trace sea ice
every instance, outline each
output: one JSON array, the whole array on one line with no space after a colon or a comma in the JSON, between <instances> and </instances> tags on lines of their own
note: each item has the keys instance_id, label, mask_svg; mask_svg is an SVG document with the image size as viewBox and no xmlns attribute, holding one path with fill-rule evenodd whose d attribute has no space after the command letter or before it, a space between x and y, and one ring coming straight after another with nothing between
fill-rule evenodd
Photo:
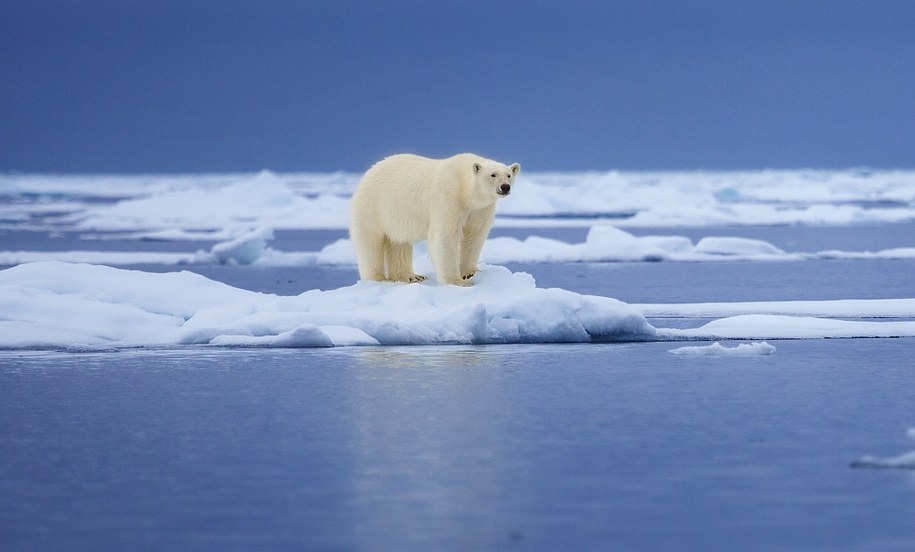
<instances>
[{"instance_id":1,"label":"sea ice","mask_svg":"<svg viewBox=\"0 0 915 552\"><path fill-rule=\"evenodd\" d=\"M247 346L292 346L614 340L619 339L747 339L915 336L915 300L669 305L626 305L612 299L536 287L532 277L491 266L480 272L474 289L364 282L332 291L312 291L290 298L236 289L190 273L153 274L93 265L216 263L273 266L355 265L351 242L342 239L317 251L278 251L269 246L274 229L346 228L349 199L359 174L280 174L264 171L259 174L147 176L0 175L0 228L48 232L100 232L95 237L219 240L211 249L194 253L102 251L0 251L0 265L20 265L0 272L0 347L58 347L81 351L84 347L165 346L196 343ZM683 236L634 236L616 226L888 223L915 220L915 171L853 171L829 171L525 173L513 197L499 204L496 226L590 226L586 241L574 244L538 236L489 239L482 255L486 263L526 262L687 261L842 259L913 259L915 246L872 252L785 252L765 241L712 235L695 243ZM655 330L643 317L717 317L700 328ZM418 254L415 260L424 273L429 260Z\"/></svg>"},{"instance_id":2,"label":"sea ice","mask_svg":"<svg viewBox=\"0 0 915 552\"><path fill-rule=\"evenodd\" d=\"M879 457L866 455L851 463L851 467L856 468L915 469L915 450L896 456L888 457ZM907 432L907 436L912 439L915 439L915 428L910 428Z\"/></svg>"},{"instance_id":3,"label":"sea ice","mask_svg":"<svg viewBox=\"0 0 915 552\"><path fill-rule=\"evenodd\" d=\"M669 352L677 355L686 356L762 356L769 355L775 352L776 348L765 342L757 342L749 344L741 343L734 347L728 347L722 346L719 341L707 346L692 346L682 347L670 350Z\"/></svg>"},{"instance_id":4,"label":"sea ice","mask_svg":"<svg viewBox=\"0 0 915 552\"><path fill-rule=\"evenodd\" d=\"M915 320L880 321L842 320L778 314L732 314L693 329L654 328L646 321L645 314L660 312L683 318L697 312L739 313L739 308L724 309L719 303L704 309L701 305L685 305L679 314L676 305L632 306L610 298L577 294L566 290L538 288L529 273L513 273L500 266L483 266L472 288L439 285L366 282L330 291L312 290L297 296L279 296L238 289L190 272L150 273L95 265L43 262L20 265L0 272L0 348L164 347L189 344L249 346L408 345L452 343L505 343L723 339L752 339L848 337L915 337ZM801 302L795 305L798 312L866 312L882 318L909 314L915 299L854 302ZM783 304L747 303L747 311L776 312L791 310Z\"/></svg>"},{"instance_id":5,"label":"sea ice","mask_svg":"<svg viewBox=\"0 0 915 552\"><path fill-rule=\"evenodd\" d=\"M592 226L596 219L610 220L617 226L661 227L669 226L890 223L915 220L915 171L791 171L522 173L517 194L498 205L496 226ZM0 225L16 224L20 228L52 230L67 226L81 230L120 231L149 236L194 237L204 233L226 236L239 234L239 229L268 226L279 229L346 228L349 197L361 175L345 173L318 173L286 174L263 171L257 174L150 176L100 176L0 175L0 196L16 199L0 206Z\"/></svg>"},{"instance_id":6,"label":"sea ice","mask_svg":"<svg viewBox=\"0 0 915 552\"><path fill-rule=\"evenodd\" d=\"M674 328L658 329L657 336L663 339L806 339L828 338L872 338L915 337L915 321L892 321L882 322L854 320L843 320L798 316L754 314L745 314L714 320L698 328L684 329Z\"/></svg>"},{"instance_id":7,"label":"sea ice","mask_svg":"<svg viewBox=\"0 0 915 552\"><path fill-rule=\"evenodd\" d=\"M562 289L538 289L530 274L513 273L502 267L482 267L471 289L432 283L416 284L366 282L330 291L312 290L297 296L277 296L238 289L190 272L157 274L92 265L46 262L20 265L0 272L0 348L159 347L193 344L286 347L314 347L336 345L415 345L453 343L516 343L650 340L656 331L634 308L614 299L576 294Z\"/></svg>"},{"instance_id":8,"label":"sea ice","mask_svg":"<svg viewBox=\"0 0 915 552\"><path fill-rule=\"evenodd\" d=\"M874 252L826 251L814 253L788 253L765 241L734 237L704 237L695 245L689 238L673 235L635 236L618 228L606 225L595 225L589 229L585 242L573 243L537 236L530 236L522 240L510 237L489 238L485 243L481 258L487 263L498 264L514 262L533 263L572 262L657 262L792 261L819 259L874 260L915 259L915 248L898 248ZM209 264L213 263L267 266L310 266L315 265L356 266L355 253L350 239L339 239L317 251L279 251L268 245L274 234L271 227L259 227L251 229L236 229L238 234L216 244L208 251L189 253L101 251L0 251L0 266L52 260L123 266L134 264ZM158 234L175 237L167 232ZM212 240L215 235L204 236Z\"/></svg>"}]
</instances>

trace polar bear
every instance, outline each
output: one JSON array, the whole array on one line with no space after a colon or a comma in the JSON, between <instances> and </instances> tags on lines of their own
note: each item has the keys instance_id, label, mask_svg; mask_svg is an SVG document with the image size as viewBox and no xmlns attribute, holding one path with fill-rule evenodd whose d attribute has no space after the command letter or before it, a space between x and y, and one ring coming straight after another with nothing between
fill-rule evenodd
<instances>
[{"instance_id":1,"label":"polar bear","mask_svg":"<svg viewBox=\"0 0 915 552\"><path fill-rule=\"evenodd\" d=\"M431 159L409 153L387 157L370 168L360 181L353 195L350 212L350 234L355 250L361 280L420 282L427 278L413 272L412 255L414 243L425 239L439 283L466 286L472 285L467 280L476 273L479 255L493 222L496 201L509 195L520 168L518 162L509 166L466 152L446 159Z\"/></svg>"}]
</instances>

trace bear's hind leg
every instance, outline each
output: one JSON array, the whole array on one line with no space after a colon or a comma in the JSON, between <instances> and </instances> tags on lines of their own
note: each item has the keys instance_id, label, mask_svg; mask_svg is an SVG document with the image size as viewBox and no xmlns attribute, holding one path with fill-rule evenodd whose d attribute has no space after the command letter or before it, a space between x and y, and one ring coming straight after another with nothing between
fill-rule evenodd
<instances>
[{"instance_id":1,"label":"bear's hind leg","mask_svg":"<svg viewBox=\"0 0 915 552\"><path fill-rule=\"evenodd\" d=\"M385 240L385 255L387 267L387 273L390 280L412 283L421 282L428 279L424 276L413 273L413 261L412 256L413 248L411 243L396 243L389 240Z\"/></svg>"}]
</instances>

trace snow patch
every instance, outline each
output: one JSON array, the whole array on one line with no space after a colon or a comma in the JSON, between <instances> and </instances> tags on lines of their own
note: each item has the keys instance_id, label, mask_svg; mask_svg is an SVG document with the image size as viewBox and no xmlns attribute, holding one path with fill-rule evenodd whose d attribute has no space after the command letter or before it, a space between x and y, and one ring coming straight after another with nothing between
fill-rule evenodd
<instances>
[{"instance_id":1,"label":"snow patch","mask_svg":"<svg viewBox=\"0 0 915 552\"><path fill-rule=\"evenodd\" d=\"M349 198L325 193L314 197L303 197L294 191L287 180L269 171L263 171L255 175L240 178L227 184L205 181L199 186L183 181L176 185L153 189L150 194L124 200L113 204L87 205L84 212L68 218L77 229L114 231L113 230L210 229L249 227L253 225L281 228L334 228L346 225Z\"/></svg>"},{"instance_id":2,"label":"snow patch","mask_svg":"<svg viewBox=\"0 0 915 552\"><path fill-rule=\"evenodd\" d=\"M698 328L688 329L658 329L658 338L675 339L808 339L831 338L872 338L915 337L915 321L878 322L854 320L842 320L807 317L776 315L746 314L714 320Z\"/></svg>"},{"instance_id":3,"label":"snow patch","mask_svg":"<svg viewBox=\"0 0 915 552\"><path fill-rule=\"evenodd\" d=\"M728 347L722 346L719 341L707 346L690 346L669 350L670 353L683 356L763 356L773 354L777 348L765 342L757 342L749 344L741 343L734 347Z\"/></svg>"},{"instance_id":4,"label":"snow patch","mask_svg":"<svg viewBox=\"0 0 915 552\"><path fill-rule=\"evenodd\" d=\"M799 301L735 302L684 303L676 304L632 304L647 318L720 318L745 314L759 314L832 318L880 319L893 318L915 318L915 299L911 298L892 299Z\"/></svg>"},{"instance_id":5,"label":"snow patch","mask_svg":"<svg viewBox=\"0 0 915 552\"><path fill-rule=\"evenodd\" d=\"M459 343L520 343L648 340L656 332L635 309L614 299L578 294L560 289L538 289L530 274L512 273L503 267L481 267L471 288L438 285L433 282L414 284L367 282L329 291L311 290L297 296L277 296L238 289L189 272L157 274L91 265L50 262L26 264L0 271L0 348L82 348L151 346L164 347L191 344L278 347L320 347L336 345L417 345Z\"/></svg>"},{"instance_id":6,"label":"snow patch","mask_svg":"<svg viewBox=\"0 0 915 552\"><path fill-rule=\"evenodd\" d=\"M216 244L210 249L210 257L222 264L233 263L244 265L249 265L261 258L268 249L267 242L273 239L274 235L272 228L258 228L242 234L234 239Z\"/></svg>"},{"instance_id":7,"label":"snow patch","mask_svg":"<svg viewBox=\"0 0 915 552\"><path fill-rule=\"evenodd\" d=\"M439 285L431 281L420 284L365 282L330 291L312 290L297 296L278 296L234 288L191 272L151 273L102 266L56 262L23 264L0 272L0 348L65 348L87 349L194 344L234 346L305 347L357 345L413 345L447 343L507 343L723 339L800 339L842 337L915 337L915 299L860 301L749 303L694 305L628 305L610 298L577 294L566 290L538 288L529 273L513 273L502 267L482 265L472 288ZM697 328L654 328L644 316L662 314L680 319L698 315L725 316ZM856 315L898 319L890 321L850 320L816 317L809 314L841 316ZM704 354L722 352L711 347ZM423 256L416 263L428 262Z\"/></svg>"},{"instance_id":8,"label":"snow patch","mask_svg":"<svg viewBox=\"0 0 915 552\"><path fill-rule=\"evenodd\" d=\"M776 257L784 255L785 252L769 243L761 240L732 237L707 237L700 240L696 245L692 252L700 254L740 256L751 256L755 257L764 256L771 256Z\"/></svg>"}]
</instances>

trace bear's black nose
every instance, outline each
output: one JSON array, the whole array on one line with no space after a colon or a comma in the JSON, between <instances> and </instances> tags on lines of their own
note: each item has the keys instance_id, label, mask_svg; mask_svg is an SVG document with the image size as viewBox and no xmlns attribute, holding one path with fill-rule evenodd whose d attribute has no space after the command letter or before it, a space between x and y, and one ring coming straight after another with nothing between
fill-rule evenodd
<instances>
[{"instance_id":1,"label":"bear's black nose","mask_svg":"<svg viewBox=\"0 0 915 552\"><path fill-rule=\"evenodd\" d=\"M502 184L500 187L500 193L504 195L506 195L510 193L511 187L509 184Z\"/></svg>"}]
</instances>

